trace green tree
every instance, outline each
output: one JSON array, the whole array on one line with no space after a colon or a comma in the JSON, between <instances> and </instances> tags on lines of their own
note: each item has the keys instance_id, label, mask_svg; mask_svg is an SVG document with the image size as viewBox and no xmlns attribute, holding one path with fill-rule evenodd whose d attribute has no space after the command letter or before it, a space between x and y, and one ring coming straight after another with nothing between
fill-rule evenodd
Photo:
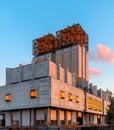
<instances>
[{"instance_id":1,"label":"green tree","mask_svg":"<svg viewBox=\"0 0 114 130\"><path fill-rule=\"evenodd\" d=\"M114 127L114 98L110 98L110 102L109 109L107 115L107 122L113 129Z\"/></svg>"}]
</instances>

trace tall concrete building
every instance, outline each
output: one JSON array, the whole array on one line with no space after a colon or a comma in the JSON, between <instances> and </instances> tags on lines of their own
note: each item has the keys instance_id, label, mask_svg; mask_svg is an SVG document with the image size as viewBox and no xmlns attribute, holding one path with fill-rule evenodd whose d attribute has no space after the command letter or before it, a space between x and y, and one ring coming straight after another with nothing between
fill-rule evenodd
<instances>
[{"instance_id":1,"label":"tall concrete building","mask_svg":"<svg viewBox=\"0 0 114 130\"><path fill-rule=\"evenodd\" d=\"M6 68L6 85L0 87L0 124L9 127L13 127L17 130L18 128L25 127L30 127L34 130L37 130L33 127L43 127L47 126L60 128L69 126L74 127L80 126L95 125L99 124L106 125L106 119L107 111L109 103L108 97L110 94L110 92L103 92L99 89L97 95L97 86L86 85L87 89L83 89L86 82L88 82L88 36L79 24L77 24L62 30L56 32L56 36L49 34L40 38L33 40L33 58L32 63L25 65L20 65L15 68Z\"/></svg>"},{"instance_id":2,"label":"tall concrete building","mask_svg":"<svg viewBox=\"0 0 114 130\"><path fill-rule=\"evenodd\" d=\"M78 80L78 81L83 78L85 80L83 81L88 81L88 36L86 33L79 24L77 24L72 26L56 32L56 37L50 34L47 35L41 38L40 38L33 40L33 48L34 60L40 60L45 58L50 57L52 61L53 61L57 64L61 64L62 67L66 68L73 73L76 73L76 80ZM42 49L39 48L43 48L43 52Z\"/></svg>"}]
</instances>

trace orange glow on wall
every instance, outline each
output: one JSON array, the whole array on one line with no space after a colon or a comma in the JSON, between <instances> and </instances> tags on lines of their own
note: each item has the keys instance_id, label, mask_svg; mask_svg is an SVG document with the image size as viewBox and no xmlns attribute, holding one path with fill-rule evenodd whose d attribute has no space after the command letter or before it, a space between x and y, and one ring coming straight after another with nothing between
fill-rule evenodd
<instances>
[{"instance_id":1,"label":"orange glow on wall","mask_svg":"<svg viewBox=\"0 0 114 130\"><path fill-rule=\"evenodd\" d=\"M60 91L60 98L63 99L65 98L65 94L64 91Z\"/></svg>"},{"instance_id":2,"label":"orange glow on wall","mask_svg":"<svg viewBox=\"0 0 114 130\"><path fill-rule=\"evenodd\" d=\"M36 90L31 90L30 93L30 97L32 98L36 98L38 95L38 91Z\"/></svg>"},{"instance_id":3,"label":"orange glow on wall","mask_svg":"<svg viewBox=\"0 0 114 130\"><path fill-rule=\"evenodd\" d=\"M11 94L6 94L5 99L5 101L11 101L11 98L12 100Z\"/></svg>"},{"instance_id":4,"label":"orange glow on wall","mask_svg":"<svg viewBox=\"0 0 114 130\"><path fill-rule=\"evenodd\" d=\"M73 100L73 98L72 94L68 94L68 100L71 101Z\"/></svg>"},{"instance_id":5,"label":"orange glow on wall","mask_svg":"<svg viewBox=\"0 0 114 130\"><path fill-rule=\"evenodd\" d=\"M80 117L81 119L82 115L82 112L78 112L77 118L78 117Z\"/></svg>"},{"instance_id":6,"label":"orange glow on wall","mask_svg":"<svg viewBox=\"0 0 114 130\"><path fill-rule=\"evenodd\" d=\"M75 96L75 102L78 103L79 103L79 97L77 96Z\"/></svg>"}]
</instances>

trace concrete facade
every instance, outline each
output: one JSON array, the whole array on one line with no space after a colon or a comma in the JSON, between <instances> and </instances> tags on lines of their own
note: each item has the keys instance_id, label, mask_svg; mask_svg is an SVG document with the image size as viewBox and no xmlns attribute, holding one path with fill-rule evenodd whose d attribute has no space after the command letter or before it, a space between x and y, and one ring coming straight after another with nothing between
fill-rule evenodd
<instances>
[{"instance_id":1,"label":"concrete facade","mask_svg":"<svg viewBox=\"0 0 114 130\"><path fill-rule=\"evenodd\" d=\"M20 65L19 67L15 68L6 68L7 74L6 86L0 87L0 106L1 114L5 114L5 125L8 126L25 126L48 125L70 125L72 124L89 125L91 122L95 124L101 123L101 122L105 124L105 123L104 119L107 113L107 107L109 104L109 102L105 100L105 101L101 98L87 92L79 87L74 86L73 83L73 74L69 71L61 66L54 63L49 59L39 62L34 62L30 64L26 65ZM101 109L94 109L94 104L91 106L89 98L93 101L96 101L101 103ZM31 90L37 90L38 94L36 98L31 98L30 95ZM12 95L11 96L11 100L6 102L5 97L8 94ZM61 91L63 95L62 99L61 97Z\"/></svg>"},{"instance_id":2,"label":"concrete facade","mask_svg":"<svg viewBox=\"0 0 114 130\"><path fill-rule=\"evenodd\" d=\"M33 40L33 52L34 56L32 63L25 65L20 64L17 68L6 68L6 85L0 87L0 125L12 127L23 126L29 126L31 127L51 125L57 126L66 125L81 125L85 126L89 125L106 124L106 121L105 121L109 104L110 104L109 100L110 92L108 91L97 90L97 86L93 86L92 84L88 84L89 81L88 76L88 36L78 23L76 26L74 25L58 32L56 37L50 34L39 39Z\"/></svg>"}]
</instances>

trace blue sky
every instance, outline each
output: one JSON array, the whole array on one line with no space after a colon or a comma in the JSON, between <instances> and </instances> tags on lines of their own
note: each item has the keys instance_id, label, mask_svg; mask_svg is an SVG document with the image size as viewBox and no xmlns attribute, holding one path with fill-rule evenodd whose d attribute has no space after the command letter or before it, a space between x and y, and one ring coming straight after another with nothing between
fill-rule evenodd
<instances>
[{"instance_id":1,"label":"blue sky","mask_svg":"<svg viewBox=\"0 0 114 130\"><path fill-rule=\"evenodd\" d=\"M62 29L75 23L80 23L89 36L89 55L95 54L92 56L90 56L89 65L93 73L89 81L96 85L100 88L104 89L108 88L110 90L114 90L114 60L113 62L114 56L114 1L112 0L106 1L108 0L1 0L0 3L0 85L5 84L5 71L6 67L12 68L16 67L20 64L26 64L32 62L32 40L42 36L48 33L53 33L54 35L56 31ZM97 53L97 59L95 56Z\"/></svg>"}]
</instances>

